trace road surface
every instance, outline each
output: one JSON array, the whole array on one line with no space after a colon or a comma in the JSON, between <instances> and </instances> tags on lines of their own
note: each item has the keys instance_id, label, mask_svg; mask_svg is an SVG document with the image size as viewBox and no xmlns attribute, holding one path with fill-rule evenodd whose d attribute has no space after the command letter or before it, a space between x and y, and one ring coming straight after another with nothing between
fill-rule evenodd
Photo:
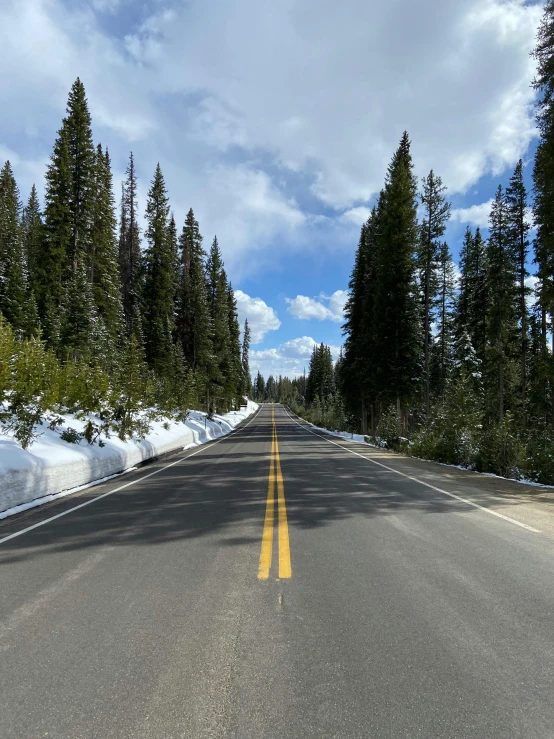
<instances>
[{"instance_id":1,"label":"road surface","mask_svg":"<svg viewBox=\"0 0 554 739\"><path fill-rule=\"evenodd\" d=\"M175 739L176 738L297 739L316 737L355 739L554 738L554 540L539 527L525 522L514 507L489 506L485 495L434 465L432 474L419 465L342 440L313 434L279 406L266 405L233 434L214 443L157 462L121 478L4 522L0 527L0 737Z\"/></svg>"}]
</instances>

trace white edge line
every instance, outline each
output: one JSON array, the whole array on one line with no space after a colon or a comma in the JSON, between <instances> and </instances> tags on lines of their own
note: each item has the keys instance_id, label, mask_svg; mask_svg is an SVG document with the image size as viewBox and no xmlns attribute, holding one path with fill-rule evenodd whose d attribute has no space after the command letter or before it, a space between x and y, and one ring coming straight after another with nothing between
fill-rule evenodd
<instances>
[{"instance_id":1,"label":"white edge line","mask_svg":"<svg viewBox=\"0 0 554 739\"><path fill-rule=\"evenodd\" d=\"M227 434L223 434L217 439L205 443L196 451L148 474L140 477L132 481L67 510L61 513L46 519L0 539L0 544L20 536L30 531L75 511L91 504L131 486L182 462L216 444L238 431L242 431L249 426L259 413L262 406L260 405L257 412L255 412L249 422L239 428L234 429Z\"/></svg>"},{"instance_id":2,"label":"white edge line","mask_svg":"<svg viewBox=\"0 0 554 739\"><path fill-rule=\"evenodd\" d=\"M489 509L455 494L447 491L381 463L343 446L305 427L297 421L285 410L290 419L292 420L304 430L346 451L374 464L427 487L433 490L490 514L527 530L533 533L541 533L541 531L528 525L497 512Z\"/></svg>"}]
</instances>

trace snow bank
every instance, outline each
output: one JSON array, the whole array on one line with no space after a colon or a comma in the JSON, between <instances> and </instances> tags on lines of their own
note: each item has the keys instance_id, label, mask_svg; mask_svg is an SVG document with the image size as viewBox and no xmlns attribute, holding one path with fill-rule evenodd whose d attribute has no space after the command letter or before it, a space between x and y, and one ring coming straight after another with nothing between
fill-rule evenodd
<instances>
[{"instance_id":1,"label":"snow bank","mask_svg":"<svg viewBox=\"0 0 554 739\"><path fill-rule=\"evenodd\" d=\"M60 439L60 432L69 427L81 431L85 423L70 415L65 416L63 425L56 431L50 430L46 424L38 428L39 437L27 450L23 450L10 436L0 433L0 519L25 509L73 492L78 489L124 472L147 460L168 452L194 447L231 432L238 424L256 411L259 406L249 400L247 408L220 416L214 415L213 420L208 420L205 413L192 410L185 422L154 422L148 435L142 442L122 441L115 437L103 439L105 446L89 445L84 439L78 444L72 444Z\"/></svg>"}]
</instances>

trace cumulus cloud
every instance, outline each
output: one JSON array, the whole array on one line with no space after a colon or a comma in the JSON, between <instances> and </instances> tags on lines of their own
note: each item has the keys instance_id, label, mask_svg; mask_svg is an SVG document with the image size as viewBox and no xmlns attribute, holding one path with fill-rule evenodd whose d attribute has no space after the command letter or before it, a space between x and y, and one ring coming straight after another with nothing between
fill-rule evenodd
<instances>
[{"instance_id":1,"label":"cumulus cloud","mask_svg":"<svg viewBox=\"0 0 554 739\"><path fill-rule=\"evenodd\" d=\"M530 105L534 96L529 84L535 69L529 56L542 8L515 0L429 0L423 5L404 0L393 3L358 0L322 6L319 0L296 0L276 6L271 0L216 0L209 7L196 2L177 12L165 26L161 21L156 31L164 34L164 52L158 60L165 88L209 90L208 98L219 102L205 122L222 149L247 141L249 147L273 151L277 160L293 171L313 170L312 192L331 208L352 207L356 201L365 201L381 187L384 169L405 127L411 134L419 167L423 173L434 167L453 191L464 191L485 172L498 173L515 162L535 133ZM144 44L153 38L142 32L139 40Z\"/></svg>"},{"instance_id":2,"label":"cumulus cloud","mask_svg":"<svg viewBox=\"0 0 554 739\"><path fill-rule=\"evenodd\" d=\"M234 292L236 298L239 321L242 329L245 319L247 319L251 330L251 338L252 344L260 343L268 332L279 329L281 323L274 309L269 306L260 298L253 298L239 289Z\"/></svg>"},{"instance_id":3,"label":"cumulus cloud","mask_svg":"<svg viewBox=\"0 0 554 739\"><path fill-rule=\"evenodd\" d=\"M341 216L341 220L352 223L356 225L361 227L368 219L371 213L371 209L367 207L363 206L358 206L358 207L350 209L344 212Z\"/></svg>"},{"instance_id":4,"label":"cumulus cloud","mask_svg":"<svg viewBox=\"0 0 554 739\"><path fill-rule=\"evenodd\" d=\"M346 0L341 4L307 0L216 0L212 2L159 0L138 4L122 0L10 0L3 4L0 31L0 64L11 72L0 79L0 144L38 160L45 160L61 120L69 87L77 73L85 81L96 136L110 147L116 168L123 171L128 149L133 147L141 180L148 182L158 159L162 165L176 217L181 221L192 204L204 233L218 235L234 279L275 259L275 242L281 245L279 255L314 244L314 229L320 226L318 210L333 211L343 231L360 225L368 212L366 204L381 188L386 167L404 129L409 130L418 175L434 169L453 192L463 192L486 173L497 175L523 155L535 132L532 110L534 63L529 54L543 8L518 0L443 0L381 2L377 0ZM334 250L341 241L334 233L324 246ZM108 21L116 11L119 20L111 30ZM123 10L128 11L127 28L121 29ZM30 187L30 176L24 173L23 191Z\"/></svg>"},{"instance_id":5,"label":"cumulus cloud","mask_svg":"<svg viewBox=\"0 0 554 739\"><path fill-rule=\"evenodd\" d=\"M344 309L348 296L348 292L344 290L337 290L330 296L321 295L319 300L298 294L294 299L286 299L289 304L288 312L296 318L303 319L330 320L337 323L341 323L344 319Z\"/></svg>"},{"instance_id":6,"label":"cumulus cloud","mask_svg":"<svg viewBox=\"0 0 554 739\"><path fill-rule=\"evenodd\" d=\"M271 373L275 376L282 375L292 377L299 376L308 371L309 360L314 347L317 343L312 337L304 336L286 342L278 347L261 350L250 351L250 368L255 374L258 370L267 378ZM338 359L340 347L331 345L331 352L334 360Z\"/></svg>"},{"instance_id":7,"label":"cumulus cloud","mask_svg":"<svg viewBox=\"0 0 554 739\"><path fill-rule=\"evenodd\" d=\"M451 218L455 221L484 229L488 228L491 209L494 201L491 199L486 202L465 208L452 209L451 214ZM526 222L533 228L533 213L531 207L526 210Z\"/></svg>"},{"instance_id":8,"label":"cumulus cloud","mask_svg":"<svg viewBox=\"0 0 554 739\"><path fill-rule=\"evenodd\" d=\"M482 228L487 228L493 200L491 199L484 203L471 206L467 208L452 209L451 214L452 220Z\"/></svg>"}]
</instances>

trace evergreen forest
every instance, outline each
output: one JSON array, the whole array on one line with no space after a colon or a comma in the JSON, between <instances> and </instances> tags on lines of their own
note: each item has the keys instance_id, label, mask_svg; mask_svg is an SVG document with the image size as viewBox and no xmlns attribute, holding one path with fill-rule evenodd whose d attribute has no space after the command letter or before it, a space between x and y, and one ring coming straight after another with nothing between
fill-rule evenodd
<instances>
[{"instance_id":1,"label":"evergreen forest","mask_svg":"<svg viewBox=\"0 0 554 739\"><path fill-rule=\"evenodd\" d=\"M314 347L307 378L255 378L254 397L282 401L316 425L362 433L374 443L436 461L543 483L554 483L554 1L546 3L534 53L538 73L532 83L537 92L536 111L539 139L533 170L533 193L526 190L521 159L517 164L506 188L499 185L490 210L487 239L479 229L466 228L457 274L444 236L452 208L442 178L432 170L420 183L415 176L409 135L404 133L388 167L382 189L366 223L362 226L349 286L343 330L344 346L334 366L327 346Z\"/></svg>"},{"instance_id":2,"label":"evergreen forest","mask_svg":"<svg viewBox=\"0 0 554 739\"><path fill-rule=\"evenodd\" d=\"M91 443L112 432L122 438L143 438L154 418L184 418L187 407L222 412L236 408L251 387L248 359L250 332L246 323L242 342L233 289L227 276L216 236L207 249L192 208L183 224L176 224L160 164L154 169L141 222L135 161L131 152L118 206L115 200L109 149L94 141L84 84L77 78L69 93L66 114L57 133L46 174L44 203L40 203L35 186L23 203L9 160L0 169L0 422L25 448L34 440L37 425L45 421L54 429L62 423L61 413L76 413L87 419L84 432L66 441L79 441L83 436Z\"/></svg>"}]
</instances>

